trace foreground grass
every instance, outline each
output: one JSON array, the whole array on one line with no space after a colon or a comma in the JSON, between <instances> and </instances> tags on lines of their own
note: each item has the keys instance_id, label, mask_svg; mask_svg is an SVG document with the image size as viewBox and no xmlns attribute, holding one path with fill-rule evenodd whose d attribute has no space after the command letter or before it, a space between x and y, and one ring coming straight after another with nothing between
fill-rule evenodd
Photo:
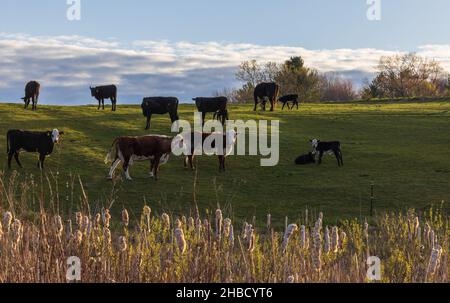
<instances>
[{"instance_id":1,"label":"foreground grass","mask_svg":"<svg viewBox=\"0 0 450 303\"><path fill-rule=\"evenodd\" d=\"M102 161L114 137L122 135L144 135L144 118L137 106L120 106L118 113L100 112L93 107L40 107L38 112L25 111L18 105L0 104L0 150L6 150L5 137L7 129L48 130L56 127L66 132L63 142L47 162L47 176L54 182L53 191L58 193L58 212L69 214L81 208L80 198L81 188L76 177L80 176L93 213L104 207L116 215L125 207L137 218L146 200L158 214L165 212L175 215L186 214L197 205L205 216L220 205L225 215L239 222L255 216L257 225L262 226L267 213L271 213L276 226L282 228L285 216L295 219L302 217L306 208L325 212L327 223L334 224L340 219L366 217L369 212L370 185L374 183L376 211L403 211L413 207L422 213L431 205L450 198L450 163L447 158L450 153L450 103L412 103L408 104L312 104L303 106L299 112L252 113L250 105L231 106L231 119L278 119L281 124L281 158L278 166L271 168L259 167L260 157L230 157L227 163L229 171L220 175L216 158L199 157L197 174L184 170L181 158L174 158L161 169L161 180L157 182L147 178L149 169L147 162L132 167L133 182L127 182L119 175L113 183L105 180L108 168ZM307 140L315 137L325 140L342 140L346 167L338 169L334 159L326 157L323 166L296 167L292 164L296 157L311 150ZM23 154L22 158L25 168L15 177L20 181L44 178L36 168L36 156ZM155 118L150 133L170 135L169 118L164 116ZM193 105L181 105L180 115L182 119L192 120ZM4 159L0 165L8 179L11 175ZM37 210L39 205L27 199L28 207ZM444 204L444 210L448 211L448 204Z\"/></svg>"}]
</instances>

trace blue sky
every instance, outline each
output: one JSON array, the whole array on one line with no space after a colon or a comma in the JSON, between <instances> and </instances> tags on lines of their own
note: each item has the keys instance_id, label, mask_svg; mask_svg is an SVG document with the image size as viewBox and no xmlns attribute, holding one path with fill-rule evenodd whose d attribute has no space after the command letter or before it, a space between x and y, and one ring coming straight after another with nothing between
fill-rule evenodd
<instances>
[{"instance_id":1,"label":"blue sky","mask_svg":"<svg viewBox=\"0 0 450 303\"><path fill-rule=\"evenodd\" d=\"M43 92L43 102L88 103L79 91L89 83L96 84L114 81L132 88L122 90L125 101L136 103L140 94L177 94L181 98L211 93L216 90L238 85L233 76L237 65L240 61L252 59L282 61L292 54L305 56L307 64L324 71L336 71L360 83L364 77L369 77L379 56L391 52L415 51L444 61L446 68L450 39L450 0L381 0L381 21L368 21L366 17L368 6L365 0L279 0L275 1L253 0L238 1L174 0L159 1L139 0L81 0L81 20L71 22L66 19L67 0L2 0L0 6L0 65L26 68L31 64L43 70L30 73L20 71L12 78L0 78L0 101L11 101L29 78L42 79L49 90ZM64 79L65 101L61 101L60 79ZM120 75L111 75L116 69L128 69ZM84 52L91 55L75 57ZM70 84L72 76L78 80ZM148 63L148 69L141 68ZM54 58L48 56L52 52Z\"/></svg>"}]
</instances>

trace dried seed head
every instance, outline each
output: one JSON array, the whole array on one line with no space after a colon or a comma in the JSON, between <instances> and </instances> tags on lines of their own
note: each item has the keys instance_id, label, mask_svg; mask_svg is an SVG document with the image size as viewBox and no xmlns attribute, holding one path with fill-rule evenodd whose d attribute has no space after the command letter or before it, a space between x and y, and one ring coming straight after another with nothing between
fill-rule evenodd
<instances>
[{"instance_id":1,"label":"dried seed head","mask_svg":"<svg viewBox=\"0 0 450 303\"><path fill-rule=\"evenodd\" d=\"M181 222L178 218L175 222L175 229L180 228L182 228L183 225L182 220Z\"/></svg>"},{"instance_id":2,"label":"dried seed head","mask_svg":"<svg viewBox=\"0 0 450 303\"><path fill-rule=\"evenodd\" d=\"M16 248L17 247L22 238L23 234L23 227L21 221L17 219L16 218L12 224L11 223L11 228L13 239L13 244Z\"/></svg>"},{"instance_id":3,"label":"dried seed head","mask_svg":"<svg viewBox=\"0 0 450 303\"><path fill-rule=\"evenodd\" d=\"M188 220L187 224L188 230L192 230L195 226L195 222L193 217L189 217Z\"/></svg>"},{"instance_id":4,"label":"dried seed head","mask_svg":"<svg viewBox=\"0 0 450 303\"><path fill-rule=\"evenodd\" d=\"M164 213L161 216L162 223L164 228L167 229L171 228L170 227L170 218L168 214Z\"/></svg>"},{"instance_id":5,"label":"dried seed head","mask_svg":"<svg viewBox=\"0 0 450 303\"><path fill-rule=\"evenodd\" d=\"M369 225L366 221L364 224L364 232L363 230L364 234L364 236L367 240L369 236Z\"/></svg>"},{"instance_id":6,"label":"dried seed head","mask_svg":"<svg viewBox=\"0 0 450 303\"><path fill-rule=\"evenodd\" d=\"M231 247L235 246L234 245L234 230L233 225L230 225L229 241Z\"/></svg>"},{"instance_id":7,"label":"dried seed head","mask_svg":"<svg viewBox=\"0 0 450 303\"><path fill-rule=\"evenodd\" d=\"M330 253L331 249L331 245L330 232L328 226L326 226L324 233L324 250L325 254L326 254Z\"/></svg>"},{"instance_id":8,"label":"dried seed head","mask_svg":"<svg viewBox=\"0 0 450 303\"><path fill-rule=\"evenodd\" d=\"M109 209L104 209L102 212L102 218L104 227L110 228L108 227L110 227L110 223L111 217Z\"/></svg>"},{"instance_id":9,"label":"dried seed head","mask_svg":"<svg viewBox=\"0 0 450 303\"><path fill-rule=\"evenodd\" d=\"M101 220L102 220L100 212L99 214L98 212L95 216L94 222L95 226L95 228L99 228L101 224Z\"/></svg>"},{"instance_id":10,"label":"dried seed head","mask_svg":"<svg viewBox=\"0 0 450 303\"><path fill-rule=\"evenodd\" d=\"M286 252L287 250L288 245L290 237L292 236L294 232L298 230L298 226L295 224L289 224L287 228L284 235L283 239L282 248L283 252Z\"/></svg>"},{"instance_id":11,"label":"dried seed head","mask_svg":"<svg viewBox=\"0 0 450 303\"><path fill-rule=\"evenodd\" d=\"M54 218L54 226L56 235L60 238L62 237L63 229L63 225L61 216L57 215Z\"/></svg>"},{"instance_id":12,"label":"dried seed head","mask_svg":"<svg viewBox=\"0 0 450 303\"><path fill-rule=\"evenodd\" d=\"M187 242L186 242L183 230L180 228L176 228L174 232L177 245L181 254L184 254L187 248Z\"/></svg>"},{"instance_id":13,"label":"dried seed head","mask_svg":"<svg viewBox=\"0 0 450 303\"><path fill-rule=\"evenodd\" d=\"M306 232L306 228L303 224L300 228L300 245L302 249L307 249L307 241Z\"/></svg>"},{"instance_id":14,"label":"dried seed head","mask_svg":"<svg viewBox=\"0 0 450 303\"><path fill-rule=\"evenodd\" d=\"M290 275L287 279L287 283L289 284L291 284L295 283L295 277L291 275L291 277Z\"/></svg>"},{"instance_id":15,"label":"dried seed head","mask_svg":"<svg viewBox=\"0 0 450 303\"><path fill-rule=\"evenodd\" d=\"M83 222L83 214L81 212L77 212L75 213L76 223L79 229L81 229Z\"/></svg>"},{"instance_id":16,"label":"dried seed head","mask_svg":"<svg viewBox=\"0 0 450 303\"><path fill-rule=\"evenodd\" d=\"M223 218L222 211L219 209L217 209L215 215L216 213L215 224L216 238L220 239L222 232L222 224Z\"/></svg>"},{"instance_id":17,"label":"dried seed head","mask_svg":"<svg viewBox=\"0 0 450 303\"><path fill-rule=\"evenodd\" d=\"M128 227L129 223L129 215L127 210L125 208L122 212L122 224L126 227Z\"/></svg>"},{"instance_id":18,"label":"dried seed head","mask_svg":"<svg viewBox=\"0 0 450 303\"><path fill-rule=\"evenodd\" d=\"M347 236L345 232L343 231L341 231L339 239L339 243L340 249L344 249L344 246L346 242Z\"/></svg>"},{"instance_id":19,"label":"dried seed head","mask_svg":"<svg viewBox=\"0 0 450 303\"><path fill-rule=\"evenodd\" d=\"M111 238L112 240L111 234L111 230L110 232L109 228L105 227L103 230L103 234L105 243L109 246L111 243Z\"/></svg>"},{"instance_id":20,"label":"dried seed head","mask_svg":"<svg viewBox=\"0 0 450 303\"><path fill-rule=\"evenodd\" d=\"M223 233L225 237L229 237L231 225L232 223L231 219L227 218L224 220L223 227Z\"/></svg>"},{"instance_id":21,"label":"dried seed head","mask_svg":"<svg viewBox=\"0 0 450 303\"><path fill-rule=\"evenodd\" d=\"M74 236L74 241L77 246L81 245L83 238L83 234L80 230L76 230Z\"/></svg>"},{"instance_id":22,"label":"dried seed head","mask_svg":"<svg viewBox=\"0 0 450 303\"><path fill-rule=\"evenodd\" d=\"M9 212L5 212L3 218L3 224L4 232L7 233L9 232L11 225L13 217L12 213L8 211Z\"/></svg>"},{"instance_id":23,"label":"dried seed head","mask_svg":"<svg viewBox=\"0 0 450 303\"><path fill-rule=\"evenodd\" d=\"M88 216L83 216L82 221L81 231L84 235L88 235L90 234L90 230L91 224L90 220Z\"/></svg>"},{"instance_id":24,"label":"dried seed head","mask_svg":"<svg viewBox=\"0 0 450 303\"><path fill-rule=\"evenodd\" d=\"M433 276L436 272L440 264L441 254L442 256L442 247L438 245L436 245L435 249L434 247L431 253L430 259L427 270L427 276Z\"/></svg>"},{"instance_id":25,"label":"dried seed head","mask_svg":"<svg viewBox=\"0 0 450 303\"><path fill-rule=\"evenodd\" d=\"M121 252L125 252L127 249L127 240L125 236L120 236L118 240L118 245L120 253Z\"/></svg>"},{"instance_id":26,"label":"dried seed head","mask_svg":"<svg viewBox=\"0 0 450 303\"><path fill-rule=\"evenodd\" d=\"M187 227L187 218L184 216L181 217L181 221L185 227L186 225Z\"/></svg>"},{"instance_id":27,"label":"dried seed head","mask_svg":"<svg viewBox=\"0 0 450 303\"><path fill-rule=\"evenodd\" d=\"M339 233L338 226L337 228L336 226L332 228L331 243L331 250L333 253L337 253L339 249Z\"/></svg>"},{"instance_id":28,"label":"dried seed head","mask_svg":"<svg viewBox=\"0 0 450 303\"><path fill-rule=\"evenodd\" d=\"M151 214L151 209L150 207L146 205L146 206L143 207L143 214L146 216L150 216Z\"/></svg>"},{"instance_id":29,"label":"dried seed head","mask_svg":"<svg viewBox=\"0 0 450 303\"><path fill-rule=\"evenodd\" d=\"M268 214L267 217L267 221L266 226L269 231L271 227L271 214Z\"/></svg>"}]
</instances>

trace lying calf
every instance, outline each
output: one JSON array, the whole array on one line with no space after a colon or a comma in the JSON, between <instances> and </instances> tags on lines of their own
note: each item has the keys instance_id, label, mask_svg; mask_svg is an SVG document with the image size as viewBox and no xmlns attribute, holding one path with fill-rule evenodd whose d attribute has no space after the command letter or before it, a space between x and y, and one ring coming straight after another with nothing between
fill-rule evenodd
<instances>
[{"instance_id":1,"label":"lying calf","mask_svg":"<svg viewBox=\"0 0 450 303\"><path fill-rule=\"evenodd\" d=\"M316 163L314 155L310 152L309 154L300 156L295 160L295 164L298 165L303 165L312 164Z\"/></svg>"},{"instance_id":2,"label":"lying calf","mask_svg":"<svg viewBox=\"0 0 450 303\"><path fill-rule=\"evenodd\" d=\"M314 139L309 141L312 145L313 149L313 153L314 155L318 153L319 155L319 159L318 164L320 165L322 162L322 158L325 153L332 154L334 154L338 162L338 166L344 166L341 148L341 144L339 141L327 142L321 142L321 141L317 139Z\"/></svg>"}]
</instances>

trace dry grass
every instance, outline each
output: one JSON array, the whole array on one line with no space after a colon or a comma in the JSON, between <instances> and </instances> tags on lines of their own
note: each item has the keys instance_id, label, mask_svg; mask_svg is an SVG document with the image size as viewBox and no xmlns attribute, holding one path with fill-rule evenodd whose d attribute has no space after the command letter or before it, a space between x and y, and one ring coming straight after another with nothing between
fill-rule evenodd
<instances>
[{"instance_id":1,"label":"dry grass","mask_svg":"<svg viewBox=\"0 0 450 303\"><path fill-rule=\"evenodd\" d=\"M191 217L173 217L168 214L154 215L150 207L145 205L140 215L132 216L123 208L121 217L112 217L108 209L103 209L98 212L92 212L86 193L80 197L80 211L63 218L59 214L59 199L57 189L46 196L40 192L45 186L55 189L56 178L42 176L39 182L30 179L27 183L16 184L14 174L7 180L0 175L0 282L66 282L67 258L75 255L82 260L82 282L333 282L368 282L366 276L368 256L378 256L382 261L382 282L448 282L448 258L449 218L442 207L418 214L413 210L403 213L377 215L370 224L355 220L342 222L337 226L325 226L323 213L312 218L307 211L302 219L287 225L285 231L273 231L270 215L267 219L267 227L260 230L248 222L238 227L218 209L212 217L200 218L198 214ZM33 204L37 210L31 211Z\"/></svg>"}]
</instances>

